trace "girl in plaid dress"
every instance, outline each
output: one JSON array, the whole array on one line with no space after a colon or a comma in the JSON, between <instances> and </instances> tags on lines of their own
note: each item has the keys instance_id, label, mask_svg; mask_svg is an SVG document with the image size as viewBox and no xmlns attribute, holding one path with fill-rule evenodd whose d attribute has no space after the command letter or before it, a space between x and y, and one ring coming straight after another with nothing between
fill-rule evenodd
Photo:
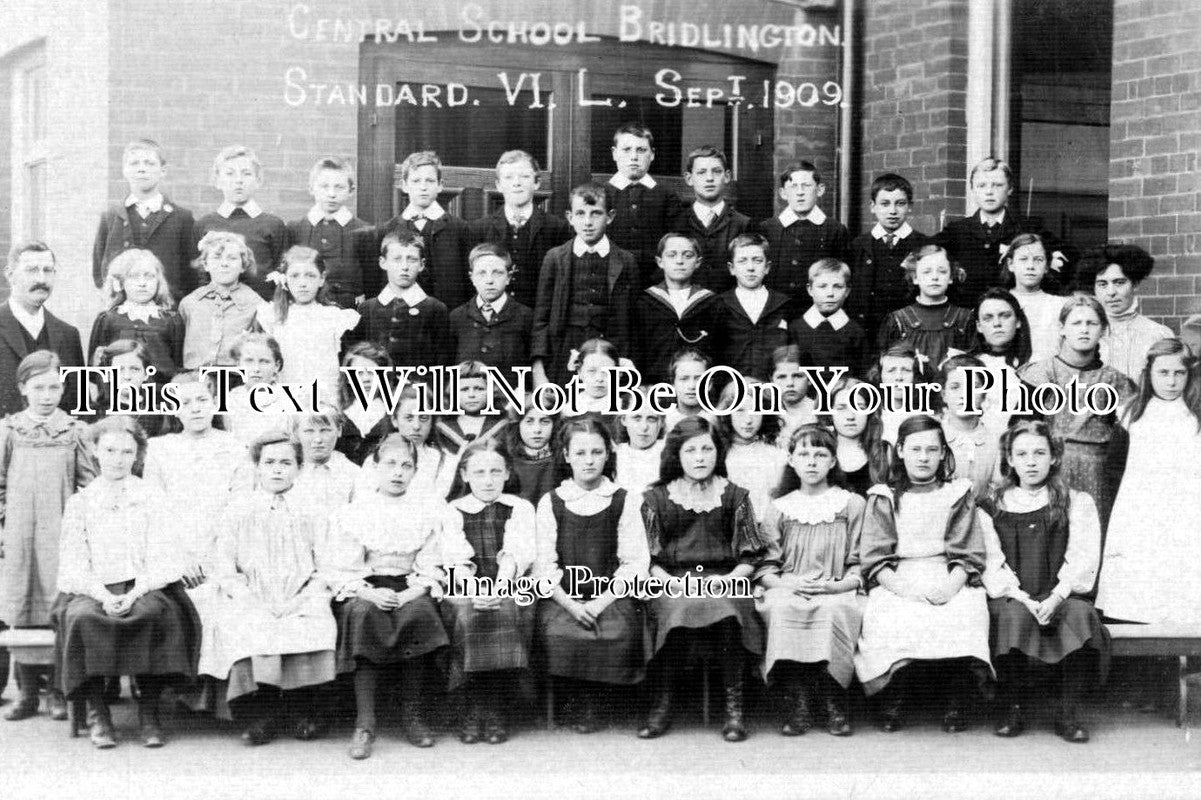
<instances>
[{"instance_id":1,"label":"girl in plaid dress","mask_svg":"<svg viewBox=\"0 0 1201 800\"><path fill-rule=\"evenodd\" d=\"M490 744L502 743L509 737L502 710L516 671L528 667L533 606L517 604L513 598L463 579L471 577L492 581L499 587L527 573L535 558L535 509L531 503L505 490L513 476L508 455L497 439L477 439L465 447L441 527L441 550L448 591L440 609L451 640L450 687L464 689L466 710L459 737L464 744L473 744L485 737Z\"/></svg>"}]
</instances>

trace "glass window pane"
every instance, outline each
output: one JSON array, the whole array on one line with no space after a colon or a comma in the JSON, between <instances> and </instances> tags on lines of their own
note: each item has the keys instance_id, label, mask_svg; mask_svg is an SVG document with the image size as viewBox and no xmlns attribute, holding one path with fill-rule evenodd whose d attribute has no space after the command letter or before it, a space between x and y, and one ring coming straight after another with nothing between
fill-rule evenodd
<instances>
[{"instance_id":1,"label":"glass window pane","mask_svg":"<svg viewBox=\"0 0 1201 800\"><path fill-rule=\"evenodd\" d=\"M435 150L445 166L485 168L494 168L499 156L506 150L519 149L531 153L544 168L548 167L549 139L549 108L530 108L530 94L526 91L515 105L509 105L504 89L468 87L469 96L466 105L446 107L445 96L441 98L444 107L399 105L396 111L396 162L400 164L409 153L419 150ZM543 104L549 104L552 94L545 92L541 95Z\"/></svg>"}]
</instances>

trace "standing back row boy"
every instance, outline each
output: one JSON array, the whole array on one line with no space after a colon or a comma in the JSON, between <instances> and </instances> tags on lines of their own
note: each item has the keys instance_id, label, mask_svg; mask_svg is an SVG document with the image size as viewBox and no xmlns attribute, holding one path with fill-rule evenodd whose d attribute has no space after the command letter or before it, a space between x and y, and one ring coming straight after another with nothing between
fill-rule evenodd
<instances>
[{"instance_id":1,"label":"standing back row boy","mask_svg":"<svg viewBox=\"0 0 1201 800\"><path fill-rule=\"evenodd\" d=\"M820 174L811 162L801 161L787 166L780 176L780 196L787 205L779 215L762 222L759 230L769 243L769 260L773 266L766 285L790 297L790 316L796 316L804 309L802 301L808 281L808 267L824 257L845 261L850 238L847 229L837 220L827 216L816 204L825 190Z\"/></svg>"},{"instance_id":2,"label":"standing back row boy","mask_svg":"<svg viewBox=\"0 0 1201 800\"><path fill-rule=\"evenodd\" d=\"M262 183L262 167L253 150L244 146L234 145L223 149L215 159L212 173L215 186L222 192L223 201L216 211L203 216L197 221L194 232L194 252L198 252L199 241L210 231L226 231L241 234L254 254L256 273L245 276L244 282L265 300L272 300L275 286L266 276L278 268L283 253L289 245L288 229L282 219L264 211L253 197Z\"/></svg>"},{"instance_id":3,"label":"standing back row boy","mask_svg":"<svg viewBox=\"0 0 1201 800\"><path fill-rule=\"evenodd\" d=\"M534 203L534 194L540 187L538 175L540 168L536 159L525 151L513 150L501 154L496 169L496 187L503 197L503 206L492 214L468 223L469 241L474 246L487 242L504 246L512 258L513 275L507 291L511 298L532 307L535 302L540 268L547 251L571 239L572 229L565 218L548 214Z\"/></svg>"},{"instance_id":4,"label":"standing back row boy","mask_svg":"<svg viewBox=\"0 0 1201 800\"><path fill-rule=\"evenodd\" d=\"M653 134L644 124L632 122L622 126L615 132L612 154L617 170L605 187L605 203L612 217L610 232L613 243L634 255L639 271L635 284L639 289L655 282L655 256L659 239L668 229L668 225L679 215L682 205L676 192L656 182L648 173L655 156Z\"/></svg>"},{"instance_id":5,"label":"standing back row boy","mask_svg":"<svg viewBox=\"0 0 1201 800\"><path fill-rule=\"evenodd\" d=\"M913 299L913 286L901 265L908 254L931 241L930 237L913 229L908 220L913 208L913 187L907 179L894 173L878 175L872 182L870 209L877 223L870 231L855 238L849 245L848 263L851 268L850 296L847 303L847 312L865 330L869 341L874 341L880 325L886 315L907 305Z\"/></svg>"},{"instance_id":6,"label":"standing back row boy","mask_svg":"<svg viewBox=\"0 0 1201 800\"><path fill-rule=\"evenodd\" d=\"M331 299L343 308L354 308L366 298L377 293L380 287L379 270L370 268L377 254L374 250L374 231L369 223L355 217L346 204L355 187L355 178L349 163L340 159L327 157L318 160L311 170L309 184L315 203L305 216L288 224L290 244L309 247L320 252L325 268L325 286Z\"/></svg>"},{"instance_id":7,"label":"standing back row boy","mask_svg":"<svg viewBox=\"0 0 1201 800\"><path fill-rule=\"evenodd\" d=\"M176 303L197 286L190 264L195 255L194 222L191 211L174 204L163 195L162 186L167 162L162 148L157 142L147 139L138 139L126 144L123 156L123 175L129 186L129 193L123 202L111 206L102 215L93 248L93 276L96 287L101 288L107 275L108 264L120 253L131 248L150 250L162 265Z\"/></svg>"},{"instance_id":8,"label":"standing back row boy","mask_svg":"<svg viewBox=\"0 0 1201 800\"><path fill-rule=\"evenodd\" d=\"M425 290L451 308L459 306L471 296L466 266L470 248L467 223L457 216L448 214L437 200L444 188L441 162L436 153L429 151L419 151L409 155L401 164L401 188L408 198L408 205L400 214L392 218L379 229L376 240L380 245L386 236L392 233L422 237L426 262L421 284Z\"/></svg>"},{"instance_id":9,"label":"standing back row boy","mask_svg":"<svg viewBox=\"0 0 1201 800\"><path fill-rule=\"evenodd\" d=\"M694 203L683 208L672 222L669 230L691 236L699 243L701 261L692 281L697 285L718 293L731 289L735 283L727 267L729 243L735 238L751 231L753 226L750 218L734 209L724 196L731 179L728 162L725 153L709 144L690 151L688 155L684 176L694 195Z\"/></svg>"}]
</instances>

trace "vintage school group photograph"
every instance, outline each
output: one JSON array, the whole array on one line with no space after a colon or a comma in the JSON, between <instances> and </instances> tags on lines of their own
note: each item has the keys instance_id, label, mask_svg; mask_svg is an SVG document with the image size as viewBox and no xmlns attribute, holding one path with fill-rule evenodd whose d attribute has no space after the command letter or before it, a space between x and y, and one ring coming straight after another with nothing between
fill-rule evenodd
<instances>
[{"instance_id":1,"label":"vintage school group photograph","mask_svg":"<svg viewBox=\"0 0 1201 800\"><path fill-rule=\"evenodd\" d=\"M0 10L0 764L13 797L468 795L926 797L1195 797L1201 751L1201 439L1201 10L1195 0L303 0L8 0Z\"/></svg>"}]
</instances>

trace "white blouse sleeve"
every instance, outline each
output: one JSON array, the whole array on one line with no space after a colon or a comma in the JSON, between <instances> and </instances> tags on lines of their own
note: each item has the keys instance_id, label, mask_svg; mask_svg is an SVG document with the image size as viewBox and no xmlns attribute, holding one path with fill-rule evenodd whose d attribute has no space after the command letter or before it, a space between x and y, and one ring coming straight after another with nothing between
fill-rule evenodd
<instances>
[{"instance_id":1,"label":"white blouse sleeve","mask_svg":"<svg viewBox=\"0 0 1201 800\"><path fill-rule=\"evenodd\" d=\"M497 553L498 559L506 554L513 559L516 567L515 576L521 576L527 573L537 557L536 526L536 513L533 505L524 499L514 497L512 504L512 511L504 529L504 547Z\"/></svg>"},{"instance_id":2,"label":"white blouse sleeve","mask_svg":"<svg viewBox=\"0 0 1201 800\"><path fill-rule=\"evenodd\" d=\"M61 526L58 583L59 591L65 594L77 594L86 595L97 599L104 595L100 591L103 587L92 572L86 537L84 507L86 503L85 495L76 494L68 498L63 514Z\"/></svg>"},{"instance_id":3,"label":"white blouse sleeve","mask_svg":"<svg viewBox=\"0 0 1201 800\"><path fill-rule=\"evenodd\" d=\"M335 330L336 334L340 335L355 328L358 324L360 320L360 316L359 312L353 309L337 309L337 313L335 317Z\"/></svg>"},{"instance_id":4,"label":"white blouse sleeve","mask_svg":"<svg viewBox=\"0 0 1201 800\"><path fill-rule=\"evenodd\" d=\"M1028 598L1028 594L1021 589L1018 578L1006 562L1002 548L991 517L978 508L976 514L978 524L983 534L985 554L985 569L981 577L982 582L989 598L1011 597L1015 599Z\"/></svg>"},{"instance_id":5,"label":"white blouse sleeve","mask_svg":"<svg viewBox=\"0 0 1201 800\"><path fill-rule=\"evenodd\" d=\"M144 484L146 490L143 496L143 505L139 512L144 521L145 528L142 539L141 568L135 578L135 585L146 591L158 590L180 579L181 573L181 551L173 537L159 535L153 516L167 506L167 499L164 493L156 486Z\"/></svg>"},{"instance_id":6,"label":"white blouse sleeve","mask_svg":"<svg viewBox=\"0 0 1201 800\"><path fill-rule=\"evenodd\" d=\"M318 570L338 601L354 596L358 590L369 586L365 579L368 574L366 563L366 551L357 534L358 526L353 518L353 506L342 506L331 512L325 532L317 549Z\"/></svg>"},{"instance_id":7,"label":"white blouse sleeve","mask_svg":"<svg viewBox=\"0 0 1201 800\"><path fill-rule=\"evenodd\" d=\"M440 566L441 552L439 532L439 521L444 509L440 508L437 512L430 514L422 523L425 529L425 536L422 545L415 555L411 574L408 581L409 587L420 586L429 588L432 593L439 593L443 574Z\"/></svg>"},{"instance_id":8,"label":"white blouse sleeve","mask_svg":"<svg viewBox=\"0 0 1201 800\"><path fill-rule=\"evenodd\" d=\"M551 491L540 499L535 516L536 538L536 557L533 576L539 579L548 578L553 585L558 585L562 577L562 571L559 567L557 553L557 525L551 504Z\"/></svg>"},{"instance_id":9,"label":"white blouse sleeve","mask_svg":"<svg viewBox=\"0 0 1201 800\"><path fill-rule=\"evenodd\" d=\"M1069 536L1063 564L1057 575L1058 582L1052 592L1064 599L1073 594L1085 594L1092 590L1096 580L1100 558L1101 529L1098 511L1093 499L1088 493L1072 491L1069 512Z\"/></svg>"},{"instance_id":10,"label":"white blouse sleeve","mask_svg":"<svg viewBox=\"0 0 1201 800\"><path fill-rule=\"evenodd\" d=\"M462 513L455 507L449 504L444 507L440 516L438 537L440 565L444 571L454 566L457 576L475 576L476 568L473 561L474 551L464 532Z\"/></svg>"},{"instance_id":11,"label":"white blouse sleeve","mask_svg":"<svg viewBox=\"0 0 1201 800\"><path fill-rule=\"evenodd\" d=\"M649 547L646 530L641 511L642 501L627 496L618 525L617 555L619 563L613 578L621 578L632 583L637 578L645 576L649 573L650 561Z\"/></svg>"}]
</instances>

